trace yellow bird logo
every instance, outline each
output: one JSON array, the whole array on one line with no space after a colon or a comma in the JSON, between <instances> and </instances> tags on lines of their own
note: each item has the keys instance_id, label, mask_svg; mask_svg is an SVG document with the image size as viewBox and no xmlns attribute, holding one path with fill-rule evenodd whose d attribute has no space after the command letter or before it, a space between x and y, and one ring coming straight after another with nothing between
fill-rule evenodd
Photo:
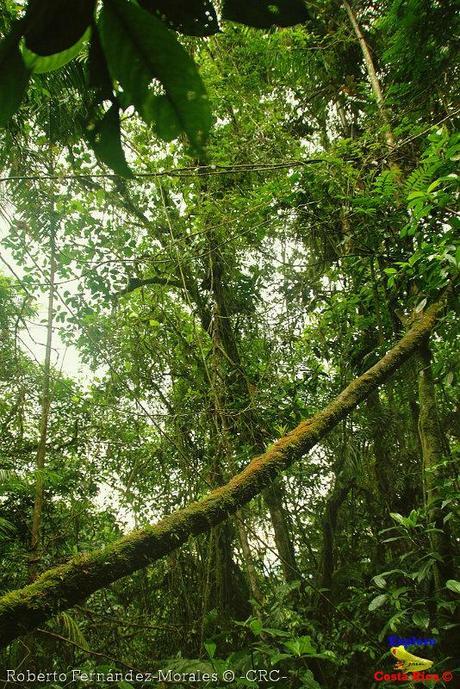
<instances>
[{"instance_id":1,"label":"yellow bird logo","mask_svg":"<svg viewBox=\"0 0 460 689\"><path fill-rule=\"evenodd\" d=\"M406 651L403 645L395 647L391 647L391 654L398 659L395 668L404 672L415 672L429 669L433 665L433 661L424 658L418 657Z\"/></svg>"}]
</instances>

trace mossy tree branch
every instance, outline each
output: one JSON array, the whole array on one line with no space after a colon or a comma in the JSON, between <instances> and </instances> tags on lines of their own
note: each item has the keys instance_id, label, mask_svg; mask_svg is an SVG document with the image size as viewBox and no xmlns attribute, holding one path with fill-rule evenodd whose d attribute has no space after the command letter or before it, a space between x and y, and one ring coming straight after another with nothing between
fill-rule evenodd
<instances>
[{"instance_id":1,"label":"mossy tree branch","mask_svg":"<svg viewBox=\"0 0 460 689\"><path fill-rule=\"evenodd\" d=\"M114 298L118 298L124 295L126 295L142 287L152 285L154 284L176 289L182 289L183 287L182 283L176 279L171 277L155 276L143 279L139 278L130 278L126 287L122 290L113 295Z\"/></svg>"},{"instance_id":2,"label":"mossy tree branch","mask_svg":"<svg viewBox=\"0 0 460 689\"><path fill-rule=\"evenodd\" d=\"M430 308L397 344L386 353L380 361L348 385L329 405L309 419L302 422L293 430L276 442L261 455L255 458L225 485L212 491L200 501L192 503L164 518L156 524L133 532L107 547L72 559L67 563L49 570L43 574L33 583L19 590L13 591L0 598L0 647L5 646L20 635L33 629L60 611L71 607L95 592L172 552L192 536L206 532L226 519L263 490L294 461L302 457L374 390L401 366L417 349L433 328L443 306L442 300Z\"/></svg>"}]
</instances>

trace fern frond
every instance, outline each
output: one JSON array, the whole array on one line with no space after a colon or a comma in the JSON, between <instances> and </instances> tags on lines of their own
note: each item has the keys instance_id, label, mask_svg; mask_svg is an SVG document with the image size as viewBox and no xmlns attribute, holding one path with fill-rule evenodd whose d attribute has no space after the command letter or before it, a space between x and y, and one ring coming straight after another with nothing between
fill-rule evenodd
<instances>
[{"instance_id":1,"label":"fern frond","mask_svg":"<svg viewBox=\"0 0 460 689\"><path fill-rule=\"evenodd\" d=\"M14 525L6 519L0 516L0 541L10 540L16 531L16 529Z\"/></svg>"},{"instance_id":2,"label":"fern frond","mask_svg":"<svg viewBox=\"0 0 460 689\"><path fill-rule=\"evenodd\" d=\"M76 620L67 612L61 612L54 620L55 624L59 626L59 629L68 640L76 644L86 650L89 650L89 646L87 641Z\"/></svg>"},{"instance_id":3,"label":"fern frond","mask_svg":"<svg viewBox=\"0 0 460 689\"><path fill-rule=\"evenodd\" d=\"M443 162L436 158L430 157L421 163L408 177L404 186L405 193L408 194L414 191L425 191L431 183L438 176L438 172Z\"/></svg>"},{"instance_id":4,"label":"fern frond","mask_svg":"<svg viewBox=\"0 0 460 689\"><path fill-rule=\"evenodd\" d=\"M390 170L385 170L374 180L374 188L376 192L380 199L385 200L393 199L396 193L397 187L396 175L394 171Z\"/></svg>"}]
</instances>

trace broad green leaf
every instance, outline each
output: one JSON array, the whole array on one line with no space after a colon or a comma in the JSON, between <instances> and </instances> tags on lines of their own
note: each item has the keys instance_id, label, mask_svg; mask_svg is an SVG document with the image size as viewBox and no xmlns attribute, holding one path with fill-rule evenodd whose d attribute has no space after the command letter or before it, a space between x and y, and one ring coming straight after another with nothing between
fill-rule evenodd
<instances>
[{"instance_id":1,"label":"broad green leaf","mask_svg":"<svg viewBox=\"0 0 460 689\"><path fill-rule=\"evenodd\" d=\"M111 76L120 83L126 96L146 122L150 123L158 113L158 103L152 108L151 82L155 79L161 83L178 123L196 149L200 149L206 140L211 124L211 118L208 100L204 87L194 62L178 41L175 35L167 29L164 23L146 11L125 0L106 0L98 25L103 48ZM170 135L172 129L167 128L164 121L165 113L163 105L161 110L159 132Z\"/></svg>"},{"instance_id":2,"label":"broad green leaf","mask_svg":"<svg viewBox=\"0 0 460 689\"><path fill-rule=\"evenodd\" d=\"M398 513L390 513L390 516L393 520L406 527L410 525L410 521L405 517Z\"/></svg>"},{"instance_id":3,"label":"broad green leaf","mask_svg":"<svg viewBox=\"0 0 460 689\"><path fill-rule=\"evenodd\" d=\"M408 200L412 200L418 198L423 198L427 196L427 193L424 191L413 191L408 194Z\"/></svg>"},{"instance_id":4,"label":"broad green leaf","mask_svg":"<svg viewBox=\"0 0 460 689\"><path fill-rule=\"evenodd\" d=\"M224 0L223 5L223 18L256 27L261 28L269 28L272 26L291 26L307 21L310 16L305 3L301 0Z\"/></svg>"},{"instance_id":5,"label":"broad green leaf","mask_svg":"<svg viewBox=\"0 0 460 689\"><path fill-rule=\"evenodd\" d=\"M298 656L300 655L300 650L299 645L297 640L289 640L284 643L284 647L285 646L287 650L291 652L291 654Z\"/></svg>"},{"instance_id":6,"label":"broad green leaf","mask_svg":"<svg viewBox=\"0 0 460 689\"><path fill-rule=\"evenodd\" d=\"M311 637L309 636L302 636L298 638L299 646L301 654L310 653L316 653L316 649L312 646L311 641Z\"/></svg>"},{"instance_id":7,"label":"broad green leaf","mask_svg":"<svg viewBox=\"0 0 460 689\"><path fill-rule=\"evenodd\" d=\"M456 580L451 580L446 581L446 587L450 590L456 593L460 594L460 582Z\"/></svg>"},{"instance_id":8,"label":"broad green leaf","mask_svg":"<svg viewBox=\"0 0 460 689\"><path fill-rule=\"evenodd\" d=\"M301 684L302 689L321 689L321 685L315 680L313 674L310 670L306 670L302 675L301 680L302 678L302 686Z\"/></svg>"},{"instance_id":9,"label":"broad green leaf","mask_svg":"<svg viewBox=\"0 0 460 689\"><path fill-rule=\"evenodd\" d=\"M170 101L166 95L157 95L150 93L144 106L144 114L148 120L155 122L155 128L160 138L166 141L170 141L178 137L182 130L182 126Z\"/></svg>"},{"instance_id":10,"label":"broad green leaf","mask_svg":"<svg viewBox=\"0 0 460 689\"><path fill-rule=\"evenodd\" d=\"M210 659L213 659L215 655L216 649L217 647L215 642L209 641L204 643L204 646L207 652Z\"/></svg>"},{"instance_id":11,"label":"broad green leaf","mask_svg":"<svg viewBox=\"0 0 460 689\"><path fill-rule=\"evenodd\" d=\"M249 624L249 626L252 632L256 635L260 635L263 629L263 625L261 621L258 619L253 619Z\"/></svg>"},{"instance_id":12,"label":"broad green leaf","mask_svg":"<svg viewBox=\"0 0 460 689\"><path fill-rule=\"evenodd\" d=\"M10 522L6 519L0 517L0 540L6 540L10 538L15 534L16 530L15 525Z\"/></svg>"},{"instance_id":13,"label":"broad green leaf","mask_svg":"<svg viewBox=\"0 0 460 689\"><path fill-rule=\"evenodd\" d=\"M106 99L111 99L113 90L112 80L108 69L104 53L101 44L97 28L95 25L92 32L91 41L88 54L88 80L89 86L98 92L98 101Z\"/></svg>"},{"instance_id":14,"label":"broad green leaf","mask_svg":"<svg viewBox=\"0 0 460 689\"><path fill-rule=\"evenodd\" d=\"M85 33L93 18L95 6L95 0L74 0L70 3L66 0L29 0L25 21L26 28L24 33L27 49L41 56L52 56L66 51L77 43Z\"/></svg>"},{"instance_id":15,"label":"broad green leaf","mask_svg":"<svg viewBox=\"0 0 460 689\"><path fill-rule=\"evenodd\" d=\"M412 619L415 625L420 628L427 628L429 624L430 619L428 613L424 611L417 611L412 615Z\"/></svg>"},{"instance_id":16,"label":"broad green leaf","mask_svg":"<svg viewBox=\"0 0 460 689\"><path fill-rule=\"evenodd\" d=\"M79 41L69 48L59 53L47 56L42 56L30 51L24 43L21 47L22 53L25 64L33 73L44 73L53 71L62 67L76 57L82 50L89 39L91 30L89 27Z\"/></svg>"},{"instance_id":17,"label":"broad green leaf","mask_svg":"<svg viewBox=\"0 0 460 689\"><path fill-rule=\"evenodd\" d=\"M5 126L19 107L24 95L30 76L30 72L26 67L20 52L18 42L19 38L17 32L13 31L7 36L3 40L0 44L0 126Z\"/></svg>"},{"instance_id":18,"label":"broad green leaf","mask_svg":"<svg viewBox=\"0 0 460 689\"><path fill-rule=\"evenodd\" d=\"M200 36L207 36L215 34L219 31L219 27L215 8L210 0L189 0L185 3L181 0L139 0L139 4L145 9L155 15L173 29L187 35Z\"/></svg>"},{"instance_id":19,"label":"broad green leaf","mask_svg":"<svg viewBox=\"0 0 460 689\"><path fill-rule=\"evenodd\" d=\"M427 190L428 194L429 193L433 192L442 182L444 178L439 178L430 184Z\"/></svg>"},{"instance_id":20,"label":"broad green leaf","mask_svg":"<svg viewBox=\"0 0 460 689\"><path fill-rule=\"evenodd\" d=\"M283 643L284 646L295 655L299 656L306 654L316 654L316 649L311 645L311 636L301 636Z\"/></svg>"},{"instance_id":21,"label":"broad green leaf","mask_svg":"<svg viewBox=\"0 0 460 689\"><path fill-rule=\"evenodd\" d=\"M368 607L368 611L373 611L377 609L383 605L387 599L387 595L385 594L381 594L373 599L370 603Z\"/></svg>"},{"instance_id":22,"label":"broad green leaf","mask_svg":"<svg viewBox=\"0 0 460 689\"><path fill-rule=\"evenodd\" d=\"M405 611L397 612L397 613L391 617L387 624L388 628L395 633L400 626L405 614L404 612Z\"/></svg>"},{"instance_id":23,"label":"broad green leaf","mask_svg":"<svg viewBox=\"0 0 460 689\"><path fill-rule=\"evenodd\" d=\"M93 130L88 131L88 139L90 144L99 160L107 165L116 173L124 177L132 177L132 172L127 164L121 143L120 134L120 124L118 108L118 104L113 104L100 121L96 123Z\"/></svg>"},{"instance_id":24,"label":"broad green leaf","mask_svg":"<svg viewBox=\"0 0 460 689\"><path fill-rule=\"evenodd\" d=\"M282 653L276 653L272 655L271 654L270 659L271 665L273 666L282 661L291 657L290 654Z\"/></svg>"},{"instance_id":25,"label":"broad green leaf","mask_svg":"<svg viewBox=\"0 0 460 689\"><path fill-rule=\"evenodd\" d=\"M377 587L381 588L385 588L386 584L386 580L380 575L375 575L377 576L373 577L373 580Z\"/></svg>"},{"instance_id":26,"label":"broad green leaf","mask_svg":"<svg viewBox=\"0 0 460 689\"><path fill-rule=\"evenodd\" d=\"M263 630L265 634L276 637L290 637L290 635L288 632L274 628L264 627Z\"/></svg>"}]
</instances>

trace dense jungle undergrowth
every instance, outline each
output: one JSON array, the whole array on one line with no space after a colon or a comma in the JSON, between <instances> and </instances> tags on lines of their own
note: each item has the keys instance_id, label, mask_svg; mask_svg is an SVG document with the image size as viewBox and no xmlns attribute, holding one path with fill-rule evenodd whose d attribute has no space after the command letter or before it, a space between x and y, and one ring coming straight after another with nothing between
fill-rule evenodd
<instances>
[{"instance_id":1,"label":"dense jungle undergrowth","mask_svg":"<svg viewBox=\"0 0 460 689\"><path fill-rule=\"evenodd\" d=\"M455 0L315 0L192 0L79 0L0 1L0 686L5 687L117 687L249 687L255 689L352 689L460 686L458 455L460 434L457 282L460 263L458 6ZM431 679L398 674L390 647L398 646L431 661Z\"/></svg>"}]
</instances>

